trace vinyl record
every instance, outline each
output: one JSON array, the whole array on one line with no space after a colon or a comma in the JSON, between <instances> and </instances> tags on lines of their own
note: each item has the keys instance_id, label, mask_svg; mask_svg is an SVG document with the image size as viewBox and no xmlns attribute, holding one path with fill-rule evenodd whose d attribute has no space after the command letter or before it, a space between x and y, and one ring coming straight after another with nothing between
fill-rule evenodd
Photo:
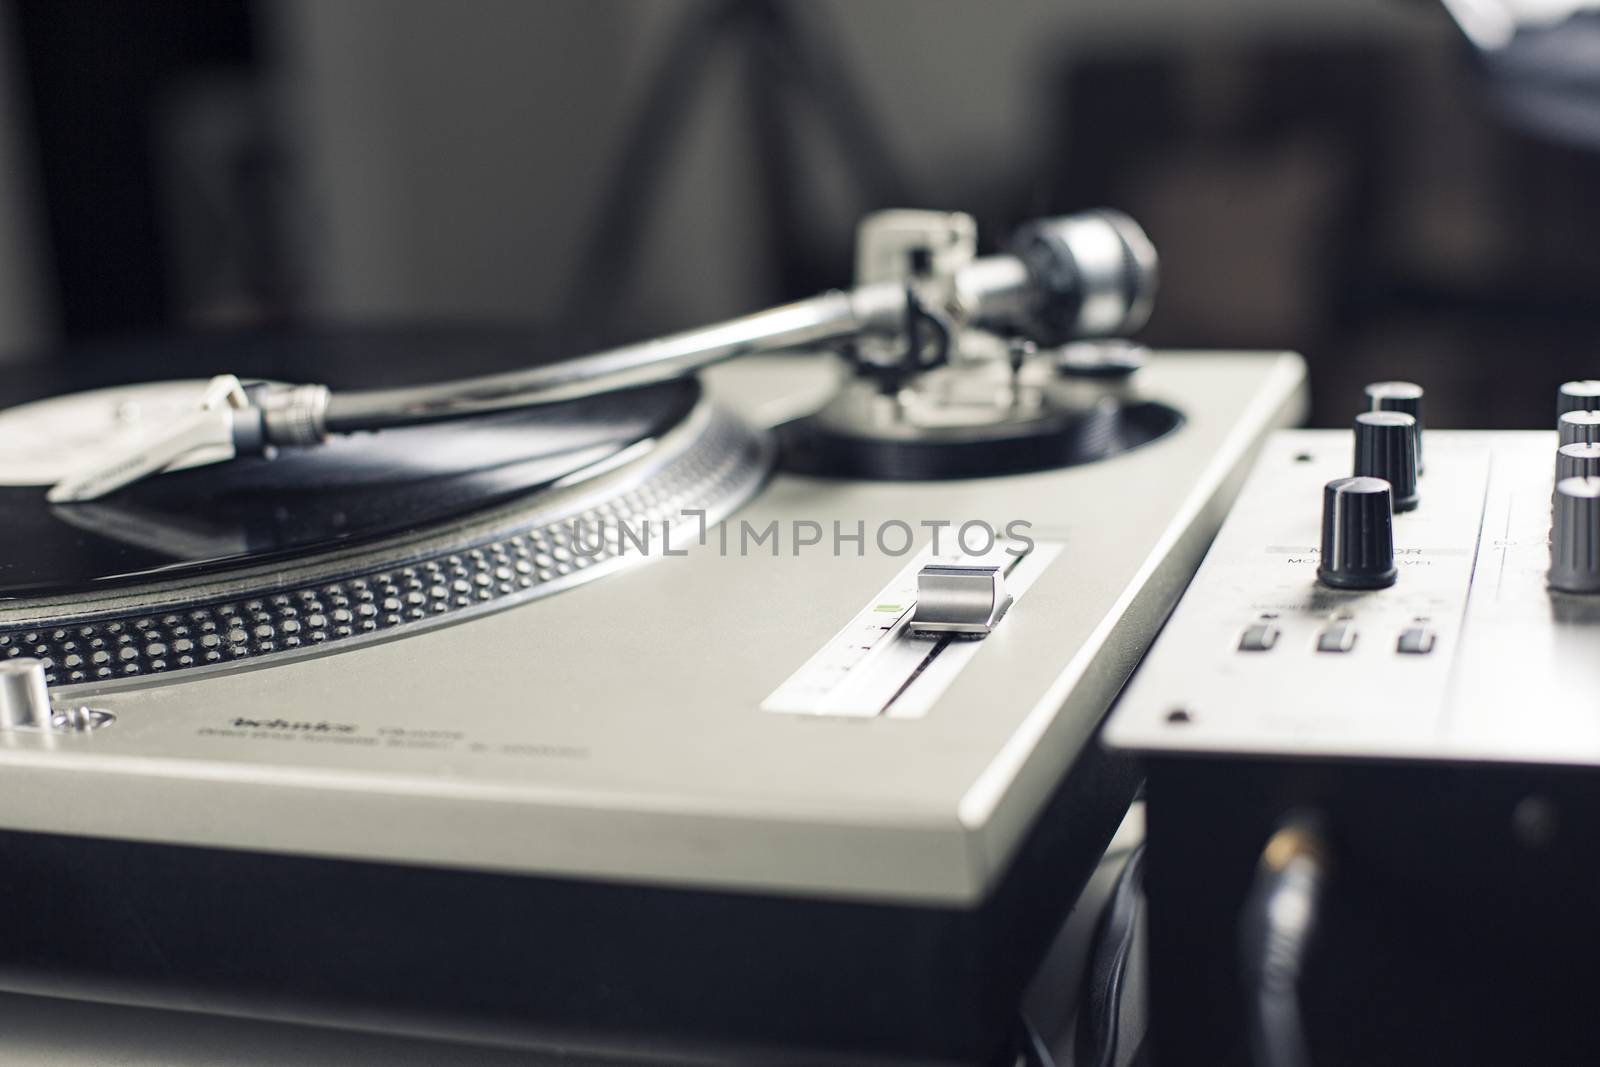
<instances>
[{"instance_id":1,"label":"vinyl record","mask_svg":"<svg viewBox=\"0 0 1600 1067\"><path fill-rule=\"evenodd\" d=\"M117 432L156 432L204 386L203 378L55 397L0 412L0 600L80 593L150 580L193 576L408 533L572 479L678 424L694 406L700 391L695 381L675 382L533 409L337 438L318 448L281 450L274 458L251 457L154 476L93 502L50 504L45 491L66 470L103 450ZM302 361L317 342L282 334L275 346L253 335L247 342L219 339L208 350L193 340L130 349L141 357L92 361L78 378L91 381L129 366L211 373L260 367L280 370ZM459 336L435 335L432 344L409 336L388 351L408 354L409 362L391 359L369 385L406 383L461 366L492 367L477 333L476 349ZM310 366L299 380L349 381L359 360L334 361L319 376ZM501 356L514 355L514 346L502 341ZM385 348L369 340L363 351Z\"/></svg>"}]
</instances>

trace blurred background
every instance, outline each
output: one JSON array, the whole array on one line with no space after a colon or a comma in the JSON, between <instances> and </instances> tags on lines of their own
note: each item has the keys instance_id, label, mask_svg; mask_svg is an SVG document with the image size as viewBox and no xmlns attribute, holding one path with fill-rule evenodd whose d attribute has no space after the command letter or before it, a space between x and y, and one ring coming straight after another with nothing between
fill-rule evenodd
<instances>
[{"instance_id":1,"label":"blurred background","mask_svg":"<svg viewBox=\"0 0 1600 1067\"><path fill-rule=\"evenodd\" d=\"M1600 374L1600 153L1511 126L1487 98L1479 65L1443 4L1424 0L476 0L0 0L0 377L37 393L71 382L188 373L170 346L138 341L177 336L190 354L239 342L329 365L321 380L405 359L404 377L448 377L466 366L546 358L704 322L850 282L854 220L885 205L971 211L992 245L1024 218L1103 204L1125 208L1147 227L1163 256L1163 291L1146 339L1165 346L1295 348L1311 361L1316 425L1345 425L1368 379L1410 377L1428 385L1431 424L1493 427L1549 424L1550 384ZM455 329L498 338L468 359L453 350Z\"/></svg>"}]
</instances>

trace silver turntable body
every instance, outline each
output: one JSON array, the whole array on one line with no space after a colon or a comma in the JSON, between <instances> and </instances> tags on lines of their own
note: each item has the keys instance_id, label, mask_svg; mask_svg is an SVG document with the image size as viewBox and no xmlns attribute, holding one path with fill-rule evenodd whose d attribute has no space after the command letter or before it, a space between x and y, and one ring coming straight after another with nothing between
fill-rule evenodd
<instances>
[{"instance_id":1,"label":"silver turntable body","mask_svg":"<svg viewBox=\"0 0 1600 1067\"><path fill-rule=\"evenodd\" d=\"M146 398L181 409L172 419L125 404L104 415L116 448L35 455L6 495L48 537L117 542L116 567L161 548L221 565L149 569L141 578L21 591L0 602L0 872L10 904L38 920L0 947L0 989L637 1055L717 1048L977 1063L1004 1057L1021 991L1134 797L1137 771L1093 742L1104 715L1193 574L1263 441L1304 414L1304 365L1293 353L1148 354L1117 341L1061 342L1138 328L1150 308L1154 253L1126 217L1098 212L1028 227L1014 256L979 257L965 216L891 213L865 229L858 289L565 365L435 387L350 395L222 377ZM398 441L434 474L469 442L498 464L424 485L471 484L485 504L298 552L241 550L202 487L228 484L272 524L303 518L296 482L332 480L317 502L357 501ZM629 430L617 449L559 406L540 432L568 466L519 457L507 408L573 403ZM764 349L843 336L845 361ZM234 461L280 434L311 454ZM463 408L478 420L464 438L428 425ZM42 409L0 417L0 440ZM356 503L325 516L337 533Z\"/></svg>"},{"instance_id":2,"label":"silver turntable body","mask_svg":"<svg viewBox=\"0 0 1600 1067\"><path fill-rule=\"evenodd\" d=\"M692 523L658 556L577 590L348 643L302 647L184 672L65 685L54 693L58 706L82 704L115 715L114 726L83 733L5 731L0 749L0 818L8 829L556 875L960 904L980 899L1105 711L1200 558L1263 434L1298 417L1303 373L1297 357L1174 353L1157 356L1141 373L1145 392L1183 405L1182 432L1112 460L1062 471L939 483L857 483L778 474L701 544ZM905 575L940 531L946 553L970 521L1027 532L1035 547L1015 565L1029 584L985 641L954 644L925 664L926 642L898 624L916 605ZM709 406L769 427L829 392L830 374L812 357L770 357L709 372ZM871 642L915 648L909 665L880 645L862 668L882 671L881 703L829 709L825 695L775 708L791 678L827 649ZM817 523L822 542L796 547L795 523ZM835 522L866 540L833 545ZM754 492L762 469L752 463L743 491ZM779 540L748 543L775 522Z\"/></svg>"}]
</instances>

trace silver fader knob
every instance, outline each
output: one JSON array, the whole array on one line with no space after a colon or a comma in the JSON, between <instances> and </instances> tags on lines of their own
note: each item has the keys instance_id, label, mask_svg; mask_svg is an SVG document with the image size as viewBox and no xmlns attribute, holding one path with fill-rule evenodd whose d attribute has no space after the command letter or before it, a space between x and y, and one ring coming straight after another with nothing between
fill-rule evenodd
<instances>
[{"instance_id":1,"label":"silver fader knob","mask_svg":"<svg viewBox=\"0 0 1600 1067\"><path fill-rule=\"evenodd\" d=\"M1593 410L1600 410L1600 380L1580 380L1564 382L1558 390L1558 399L1557 418L1570 411Z\"/></svg>"},{"instance_id":2,"label":"silver fader knob","mask_svg":"<svg viewBox=\"0 0 1600 1067\"><path fill-rule=\"evenodd\" d=\"M1370 477L1352 477L1332 481L1325 486L1322 518L1321 555L1318 577L1326 586L1342 589L1373 589L1386 587L1395 583L1396 575L1390 484L1385 480Z\"/></svg>"},{"instance_id":3,"label":"silver fader knob","mask_svg":"<svg viewBox=\"0 0 1600 1067\"><path fill-rule=\"evenodd\" d=\"M1556 467L1556 482L1567 478L1600 476L1600 443L1590 443L1579 442L1559 446Z\"/></svg>"},{"instance_id":4,"label":"silver fader knob","mask_svg":"<svg viewBox=\"0 0 1600 1067\"><path fill-rule=\"evenodd\" d=\"M1411 382L1399 381L1386 381L1368 384L1364 390L1370 410L1399 412L1411 416L1415 421L1414 431L1417 470L1419 477L1424 471L1422 443L1423 429L1423 405L1424 391L1421 386Z\"/></svg>"},{"instance_id":5,"label":"silver fader knob","mask_svg":"<svg viewBox=\"0 0 1600 1067\"><path fill-rule=\"evenodd\" d=\"M1390 484L1394 512L1405 512L1417 508L1419 499L1415 420L1412 416L1399 412L1373 411L1359 414L1355 420L1354 475L1382 479Z\"/></svg>"},{"instance_id":6,"label":"silver fader knob","mask_svg":"<svg viewBox=\"0 0 1600 1067\"><path fill-rule=\"evenodd\" d=\"M1575 477L1562 480L1556 485L1551 540L1551 564L1548 579L1551 589L1572 593L1600 593L1600 477Z\"/></svg>"},{"instance_id":7,"label":"silver fader knob","mask_svg":"<svg viewBox=\"0 0 1600 1067\"><path fill-rule=\"evenodd\" d=\"M974 638L986 637L1010 608L1013 597L1005 590L1003 571L999 564L975 563L927 563L917 574L917 603L909 628L914 633L945 634Z\"/></svg>"},{"instance_id":8,"label":"silver fader knob","mask_svg":"<svg viewBox=\"0 0 1600 1067\"><path fill-rule=\"evenodd\" d=\"M32 658L14 658L0 662L0 730L31 729L50 729L52 714L46 678L46 670L43 661Z\"/></svg>"},{"instance_id":9,"label":"silver fader knob","mask_svg":"<svg viewBox=\"0 0 1600 1067\"><path fill-rule=\"evenodd\" d=\"M1573 410L1561 414L1558 419L1559 445L1565 445L1579 442L1592 443L1600 441L1600 410Z\"/></svg>"}]
</instances>

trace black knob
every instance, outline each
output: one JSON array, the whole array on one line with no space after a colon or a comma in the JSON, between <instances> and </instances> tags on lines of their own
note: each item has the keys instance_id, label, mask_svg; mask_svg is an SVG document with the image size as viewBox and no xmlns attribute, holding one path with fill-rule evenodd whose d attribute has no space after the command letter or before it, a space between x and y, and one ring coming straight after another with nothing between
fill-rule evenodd
<instances>
[{"instance_id":1,"label":"black knob","mask_svg":"<svg viewBox=\"0 0 1600 1067\"><path fill-rule=\"evenodd\" d=\"M1558 390L1558 399L1557 418L1570 411L1600 410L1600 380L1578 380L1563 383Z\"/></svg>"},{"instance_id":2,"label":"black knob","mask_svg":"<svg viewBox=\"0 0 1600 1067\"><path fill-rule=\"evenodd\" d=\"M1365 388L1369 409L1375 411L1395 411L1410 415L1415 421L1417 471L1419 476L1424 472L1424 465L1422 444L1424 391L1420 385L1403 381L1387 381L1368 384Z\"/></svg>"},{"instance_id":3,"label":"black knob","mask_svg":"<svg viewBox=\"0 0 1600 1067\"><path fill-rule=\"evenodd\" d=\"M1594 442L1600 439L1600 411L1586 409L1569 411L1561 414L1558 419L1559 445L1565 445L1577 442Z\"/></svg>"},{"instance_id":4,"label":"black knob","mask_svg":"<svg viewBox=\"0 0 1600 1067\"><path fill-rule=\"evenodd\" d=\"M1563 592L1589 594L1600 592L1600 478L1574 478L1563 479L1555 486L1551 543L1551 565L1547 579L1551 588Z\"/></svg>"},{"instance_id":5,"label":"black knob","mask_svg":"<svg viewBox=\"0 0 1600 1067\"><path fill-rule=\"evenodd\" d=\"M1374 411L1362 413L1355 418L1355 447L1354 472L1356 476L1382 479L1391 485L1394 512L1406 512L1418 506L1415 418L1400 412Z\"/></svg>"},{"instance_id":6,"label":"black knob","mask_svg":"<svg viewBox=\"0 0 1600 1067\"><path fill-rule=\"evenodd\" d=\"M1600 476L1600 443L1576 442L1562 446L1558 449L1556 469L1556 482L1572 477L1593 477Z\"/></svg>"},{"instance_id":7,"label":"black knob","mask_svg":"<svg viewBox=\"0 0 1600 1067\"><path fill-rule=\"evenodd\" d=\"M1319 580L1331 587L1343 589L1376 589L1392 585L1396 578L1393 537L1391 485L1382 479L1358 476L1331 481L1325 486L1323 503L1321 561L1318 571Z\"/></svg>"}]
</instances>

